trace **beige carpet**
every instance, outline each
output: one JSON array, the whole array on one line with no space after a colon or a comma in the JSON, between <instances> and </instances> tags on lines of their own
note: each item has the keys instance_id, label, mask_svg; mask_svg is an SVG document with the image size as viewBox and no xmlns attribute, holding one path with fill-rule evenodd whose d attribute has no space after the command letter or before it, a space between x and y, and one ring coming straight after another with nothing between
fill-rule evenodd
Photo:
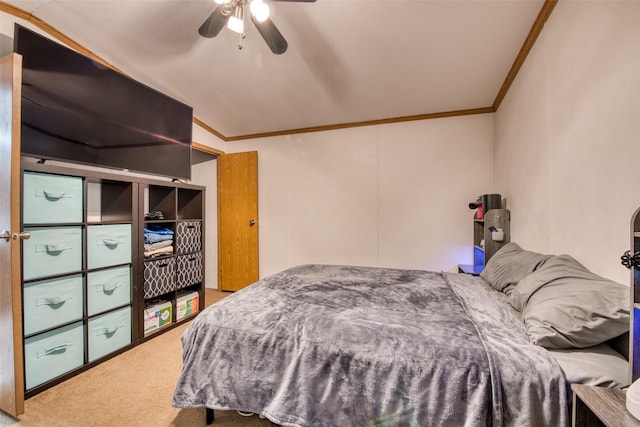
<instances>
[{"instance_id":1,"label":"beige carpet","mask_svg":"<svg viewBox=\"0 0 640 427\"><path fill-rule=\"evenodd\" d=\"M16 419L0 412L0 426L76 427L165 426L185 427L205 425L205 412L203 408L193 409L178 409L171 406L172 395L182 366L182 351L180 336L188 324L184 324L158 336L25 401L25 414ZM225 427L254 426L270 426L269 422L256 416L244 417L233 411L215 411L215 426ZM205 301L209 305L227 295L227 293L207 289Z\"/></svg>"}]
</instances>

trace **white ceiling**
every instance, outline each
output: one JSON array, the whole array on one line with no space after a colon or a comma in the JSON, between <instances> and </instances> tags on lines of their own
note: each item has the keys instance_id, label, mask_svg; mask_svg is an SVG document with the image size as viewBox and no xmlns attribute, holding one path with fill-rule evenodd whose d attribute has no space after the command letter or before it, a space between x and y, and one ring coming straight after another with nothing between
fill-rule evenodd
<instances>
[{"instance_id":1,"label":"white ceiling","mask_svg":"<svg viewBox=\"0 0 640 427\"><path fill-rule=\"evenodd\" d=\"M239 35L224 28L216 38L206 39L199 36L198 29L215 7L213 0L3 0L34 15L132 77L192 106L196 117L226 138L288 130L488 107L492 105L543 4L544 0L318 0L314 3L271 2L272 20L287 40L290 48L280 56L272 53L249 20L246 24L246 35L242 50L238 49ZM2 14L3 33L12 34L12 15Z\"/></svg>"}]
</instances>

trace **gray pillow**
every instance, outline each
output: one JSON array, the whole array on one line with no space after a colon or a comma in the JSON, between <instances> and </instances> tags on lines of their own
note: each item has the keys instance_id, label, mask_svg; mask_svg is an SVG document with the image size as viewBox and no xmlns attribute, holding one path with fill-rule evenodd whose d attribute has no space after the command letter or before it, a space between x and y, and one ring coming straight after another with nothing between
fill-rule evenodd
<instances>
[{"instance_id":1,"label":"gray pillow","mask_svg":"<svg viewBox=\"0 0 640 427\"><path fill-rule=\"evenodd\" d=\"M499 291L508 292L508 288L515 285L525 277L537 269L550 256L524 250L520 246L510 241L501 248L490 258L480 276L484 279L494 288Z\"/></svg>"},{"instance_id":2,"label":"gray pillow","mask_svg":"<svg viewBox=\"0 0 640 427\"><path fill-rule=\"evenodd\" d=\"M568 254L550 257L542 266L522 280L510 290L508 297L509 303L521 313L531 342L550 349L579 348L594 346L629 331L629 287L595 275Z\"/></svg>"}]
</instances>

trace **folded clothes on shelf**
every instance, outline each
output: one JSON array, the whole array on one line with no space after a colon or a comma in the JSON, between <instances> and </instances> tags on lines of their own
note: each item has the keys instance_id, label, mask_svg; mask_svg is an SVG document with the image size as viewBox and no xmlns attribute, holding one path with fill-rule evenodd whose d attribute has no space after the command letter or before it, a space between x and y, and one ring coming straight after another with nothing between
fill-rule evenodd
<instances>
[{"instance_id":1,"label":"folded clothes on shelf","mask_svg":"<svg viewBox=\"0 0 640 427\"><path fill-rule=\"evenodd\" d=\"M173 231L158 224L147 224L147 227L144 228L144 244L151 244L156 243L161 241L172 240L174 232Z\"/></svg>"},{"instance_id":2,"label":"folded clothes on shelf","mask_svg":"<svg viewBox=\"0 0 640 427\"><path fill-rule=\"evenodd\" d=\"M146 244L150 244L157 243L157 242L169 240L173 240L173 236L171 235L166 235L154 233L145 233L144 236L144 243Z\"/></svg>"},{"instance_id":3,"label":"folded clothes on shelf","mask_svg":"<svg viewBox=\"0 0 640 427\"><path fill-rule=\"evenodd\" d=\"M144 250L147 251L152 251L173 245L173 239L167 239L169 240L159 241L155 243L148 244L144 244Z\"/></svg>"},{"instance_id":4,"label":"folded clothes on shelf","mask_svg":"<svg viewBox=\"0 0 640 427\"><path fill-rule=\"evenodd\" d=\"M163 213L160 211L152 211L154 212L145 213L144 218L145 216L145 220L160 220L164 219Z\"/></svg>"},{"instance_id":5,"label":"folded clothes on shelf","mask_svg":"<svg viewBox=\"0 0 640 427\"><path fill-rule=\"evenodd\" d=\"M168 246L166 247L151 251L145 251L144 253L144 257L147 258L152 258L166 255L170 255L173 254L173 246Z\"/></svg>"},{"instance_id":6,"label":"folded clothes on shelf","mask_svg":"<svg viewBox=\"0 0 640 427\"><path fill-rule=\"evenodd\" d=\"M162 224L147 224L145 228L145 232L152 232L160 234L171 234L175 233L173 231Z\"/></svg>"}]
</instances>

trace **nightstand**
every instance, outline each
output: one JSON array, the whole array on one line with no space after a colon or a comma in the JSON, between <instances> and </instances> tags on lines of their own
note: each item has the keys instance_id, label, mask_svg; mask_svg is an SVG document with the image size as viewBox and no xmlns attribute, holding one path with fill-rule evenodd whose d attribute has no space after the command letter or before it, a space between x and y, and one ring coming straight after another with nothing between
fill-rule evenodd
<instances>
[{"instance_id":1,"label":"nightstand","mask_svg":"<svg viewBox=\"0 0 640 427\"><path fill-rule=\"evenodd\" d=\"M469 274L476 276L480 276L479 275L482 271L484 269L484 265L474 265L458 264L458 273L462 273Z\"/></svg>"},{"instance_id":2,"label":"nightstand","mask_svg":"<svg viewBox=\"0 0 640 427\"><path fill-rule=\"evenodd\" d=\"M625 401L625 392L619 389L615 389L574 384L572 385L573 397L572 427L588 427L595 426L618 427L640 426L640 421L636 419L626 410Z\"/></svg>"}]
</instances>

